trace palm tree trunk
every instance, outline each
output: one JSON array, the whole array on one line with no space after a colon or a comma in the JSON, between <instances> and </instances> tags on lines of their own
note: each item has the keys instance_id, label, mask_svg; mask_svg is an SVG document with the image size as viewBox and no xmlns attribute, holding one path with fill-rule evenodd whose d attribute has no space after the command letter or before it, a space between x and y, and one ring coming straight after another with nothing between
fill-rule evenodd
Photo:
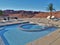
<instances>
[{"instance_id":1,"label":"palm tree trunk","mask_svg":"<svg viewBox=\"0 0 60 45\"><path fill-rule=\"evenodd\" d=\"M50 20L52 16L52 11L50 11Z\"/></svg>"}]
</instances>

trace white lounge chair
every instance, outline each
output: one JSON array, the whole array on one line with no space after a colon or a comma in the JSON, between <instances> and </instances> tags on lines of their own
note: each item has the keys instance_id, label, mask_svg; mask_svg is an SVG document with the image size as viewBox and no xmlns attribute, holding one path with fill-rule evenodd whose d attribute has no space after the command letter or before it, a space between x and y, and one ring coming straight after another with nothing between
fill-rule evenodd
<instances>
[{"instance_id":1,"label":"white lounge chair","mask_svg":"<svg viewBox=\"0 0 60 45\"><path fill-rule=\"evenodd\" d=\"M19 21L23 21L23 19L16 19Z\"/></svg>"},{"instance_id":2,"label":"white lounge chair","mask_svg":"<svg viewBox=\"0 0 60 45\"><path fill-rule=\"evenodd\" d=\"M35 23L33 22L29 22L33 24Z\"/></svg>"},{"instance_id":3,"label":"white lounge chair","mask_svg":"<svg viewBox=\"0 0 60 45\"><path fill-rule=\"evenodd\" d=\"M52 16L51 19L55 18L55 16Z\"/></svg>"},{"instance_id":4,"label":"white lounge chair","mask_svg":"<svg viewBox=\"0 0 60 45\"><path fill-rule=\"evenodd\" d=\"M6 20L2 20L1 22L6 22Z\"/></svg>"},{"instance_id":5,"label":"white lounge chair","mask_svg":"<svg viewBox=\"0 0 60 45\"><path fill-rule=\"evenodd\" d=\"M51 17L52 16L47 16L47 19L50 19Z\"/></svg>"},{"instance_id":6,"label":"white lounge chair","mask_svg":"<svg viewBox=\"0 0 60 45\"><path fill-rule=\"evenodd\" d=\"M60 19L55 17L56 16L52 16L51 19L55 21L58 21Z\"/></svg>"},{"instance_id":7,"label":"white lounge chair","mask_svg":"<svg viewBox=\"0 0 60 45\"><path fill-rule=\"evenodd\" d=\"M13 21L17 21L17 19L12 19Z\"/></svg>"}]
</instances>

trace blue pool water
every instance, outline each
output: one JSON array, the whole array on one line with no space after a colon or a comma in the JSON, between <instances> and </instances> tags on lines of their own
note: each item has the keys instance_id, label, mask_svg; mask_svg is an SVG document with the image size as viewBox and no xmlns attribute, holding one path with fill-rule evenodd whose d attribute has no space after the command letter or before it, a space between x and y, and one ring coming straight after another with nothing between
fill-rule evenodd
<instances>
[{"instance_id":1,"label":"blue pool water","mask_svg":"<svg viewBox=\"0 0 60 45\"><path fill-rule=\"evenodd\" d=\"M6 45L25 45L30 42L42 37L49 34L50 33L57 29L58 28L53 27L49 28L44 31L38 32L29 32L21 31L23 30L19 29L19 25L21 24L17 24L13 25L5 26L5 29L0 31L0 36L1 36L3 40ZM32 27L35 26L34 24ZM31 26L31 25L30 24L30 26ZM24 25L24 27L25 27L25 26ZM36 25L36 27L37 27L37 26ZM30 28L29 27L29 29L30 29ZM39 27L39 29L40 29L40 28Z\"/></svg>"},{"instance_id":2,"label":"blue pool water","mask_svg":"<svg viewBox=\"0 0 60 45\"><path fill-rule=\"evenodd\" d=\"M41 29L45 27L43 26L41 26L36 24L32 24L26 23L28 24L24 24L19 27L21 28L31 30L35 30L33 29L37 30L35 29Z\"/></svg>"}]
</instances>

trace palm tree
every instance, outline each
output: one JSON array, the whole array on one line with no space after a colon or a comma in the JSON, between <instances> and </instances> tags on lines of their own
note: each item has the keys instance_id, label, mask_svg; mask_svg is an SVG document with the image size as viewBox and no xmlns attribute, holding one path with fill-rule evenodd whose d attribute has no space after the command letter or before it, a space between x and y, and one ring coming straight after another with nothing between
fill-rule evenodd
<instances>
[{"instance_id":1,"label":"palm tree","mask_svg":"<svg viewBox=\"0 0 60 45\"><path fill-rule=\"evenodd\" d=\"M53 16L52 15L53 10L56 11L53 7L53 4L51 2L48 6L48 10L50 11L50 16ZM50 18L51 18L52 17L50 17Z\"/></svg>"}]
</instances>

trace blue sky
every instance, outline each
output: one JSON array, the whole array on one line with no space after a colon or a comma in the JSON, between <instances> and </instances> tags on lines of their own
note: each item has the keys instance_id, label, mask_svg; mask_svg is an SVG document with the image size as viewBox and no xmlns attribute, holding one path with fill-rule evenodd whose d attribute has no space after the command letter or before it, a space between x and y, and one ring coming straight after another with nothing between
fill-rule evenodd
<instances>
[{"instance_id":1,"label":"blue sky","mask_svg":"<svg viewBox=\"0 0 60 45\"><path fill-rule=\"evenodd\" d=\"M47 11L47 9L46 9L49 3L53 3L54 4L54 8L57 10L60 10L60 0L0 0L0 9L4 10L7 9L22 10L34 10L43 11Z\"/></svg>"}]
</instances>

